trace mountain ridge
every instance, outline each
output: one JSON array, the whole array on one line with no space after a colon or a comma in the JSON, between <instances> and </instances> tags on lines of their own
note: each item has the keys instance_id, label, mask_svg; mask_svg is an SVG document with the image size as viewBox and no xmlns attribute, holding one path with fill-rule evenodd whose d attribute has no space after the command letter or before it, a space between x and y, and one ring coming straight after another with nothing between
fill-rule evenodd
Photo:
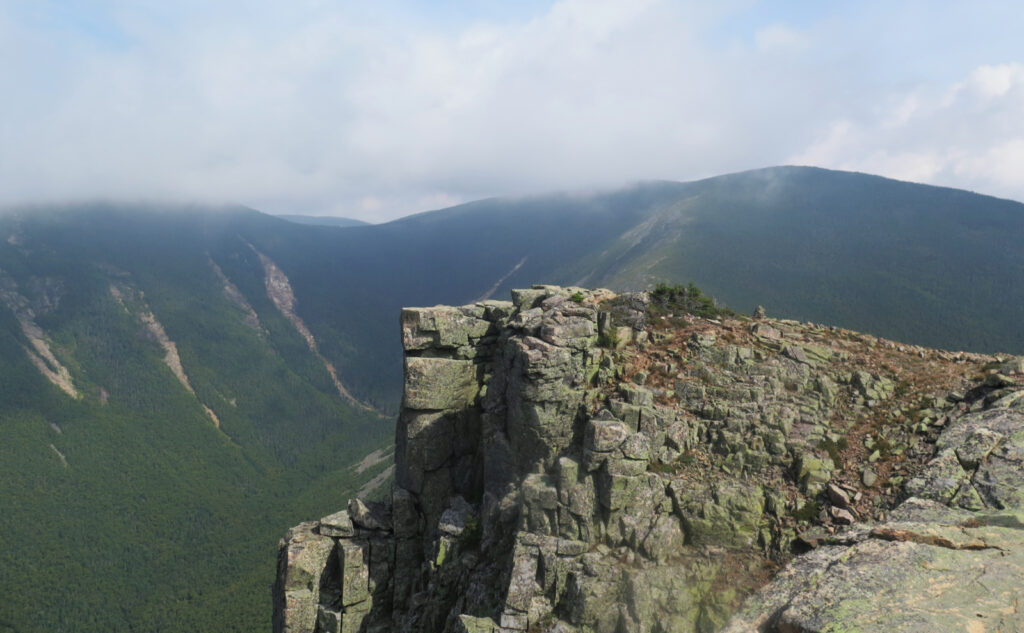
<instances>
[{"instance_id":1,"label":"mountain ridge","mask_svg":"<svg viewBox=\"0 0 1024 633\"><path fill-rule=\"evenodd\" d=\"M406 305L461 305L540 281L569 285L581 280L623 291L691 279L728 306L747 312L762 303L778 317L831 323L934 348L1024 352L1019 321L1024 300L1024 233L1020 203L848 173L795 167L688 183L654 182L611 192L487 200L391 223L335 230L299 225L238 205L218 207L92 203L72 208L50 206L0 213L0 274L33 311L31 322L81 398L70 398L38 368L61 374L35 347L11 306L0 303L0 474L9 484L1 495L0 584L13 598L0 606L0 618L25 632L59 627L100 631L191 628L248 629L268 620L270 608L257 589L271 582L266 560L283 528L307 517L320 516L371 482L387 486L387 460L359 473L354 464L391 444L391 423L350 403L338 391L325 360L352 397L392 416L400 412L403 349L395 336L396 317ZM267 271L253 248L273 262L293 290L293 310L317 345L318 354L267 293ZM124 613L103 611L106 596L91 579L110 575L108 586L126 596ZM167 363L168 352L147 313L175 349L192 394ZM126 285L126 307L111 296L110 285ZM219 606L230 593L247 596L227 609Z\"/></svg>"},{"instance_id":2,"label":"mountain ridge","mask_svg":"<svg viewBox=\"0 0 1024 633\"><path fill-rule=\"evenodd\" d=\"M342 228L346 228L369 225L371 223L361 220L352 218L336 216L318 216L295 214L271 214L277 217L293 223Z\"/></svg>"},{"instance_id":3,"label":"mountain ridge","mask_svg":"<svg viewBox=\"0 0 1024 633\"><path fill-rule=\"evenodd\" d=\"M396 423L396 474L391 500L367 503L355 497L341 510L291 528L279 544L274 633L337 633L354 630L429 633L580 633L614 631L817 633L853 628L867 632L963 630L979 620L1010 631L1024 623L1016 605L1024 562L1023 509L1024 358L946 352L901 344L830 326L735 314L716 307L692 285L617 296L609 291L539 285L512 291L512 301L485 301L457 307L406 308L401 315L405 358L403 408Z\"/></svg>"}]
</instances>

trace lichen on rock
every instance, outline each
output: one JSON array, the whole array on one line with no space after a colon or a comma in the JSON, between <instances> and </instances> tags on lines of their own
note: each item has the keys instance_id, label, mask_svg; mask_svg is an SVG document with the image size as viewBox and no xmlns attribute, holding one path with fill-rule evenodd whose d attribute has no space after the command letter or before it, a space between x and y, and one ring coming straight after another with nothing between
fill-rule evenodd
<instances>
[{"instance_id":1,"label":"lichen on rock","mask_svg":"<svg viewBox=\"0 0 1024 633\"><path fill-rule=\"evenodd\" d=\"M299 633L358 631L587 633L657 631L824 631L848 624L860 630L917 630L914 617L871 615L872 587L888 577L901 580L881 595L889 608L913 612L901 590L927 594L918 604L960 608L971 600L1007 626L1020 624L1005 598L1019 576L1022 450L1024 399L1014 398L1020 377L1006 360L902 346L840 329L765 318L703 318L650 306L645 293L618 295L605 290L537 286L512 292L512 302L485 301L462 307L406 308L401 316L406 388L396 426L395 483L389 503L350 502L348 509L294 528L282 542L276 588L275 631ZM998 595L985 597L978 584L952 601L928 586L929 582L966 582L960 575L923 569L988 568ZM998 378L972 384L973 376L995 363Z\"/></svg>"}]
</instances>

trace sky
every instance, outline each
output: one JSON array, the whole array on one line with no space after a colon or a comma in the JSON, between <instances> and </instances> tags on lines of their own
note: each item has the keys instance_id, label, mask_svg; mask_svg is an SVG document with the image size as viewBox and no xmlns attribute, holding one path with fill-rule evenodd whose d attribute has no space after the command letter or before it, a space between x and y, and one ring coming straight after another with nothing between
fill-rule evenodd
<instances>
[{"instance_id":1,"label":"sky","mask_svg":"<svg viewBox=\"0 0 1024 633\"><path fill-rule=\"evenodd\" d=\"M691 180L770 165L795 164L852 170L1024 200L1024 12L1017 1L688 1L680 0L468 0L347 2L343 0L0 0L0 205L91 199L150 199L243 204L272 213L339 215L376 222L490 196L613 187L644 179Z\"/></svg>"}]
</instances>

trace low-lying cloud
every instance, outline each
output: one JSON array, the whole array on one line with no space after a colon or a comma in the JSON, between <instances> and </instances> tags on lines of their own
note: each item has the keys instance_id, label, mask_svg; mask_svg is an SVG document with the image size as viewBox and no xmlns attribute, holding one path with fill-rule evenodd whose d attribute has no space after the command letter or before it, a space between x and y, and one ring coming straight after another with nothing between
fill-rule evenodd
<instances>
[{"instance_id":1,"label":"low-lying cloud","mask_svg":"<svg viewBox=\"0 0 1024 633\"><path fill-rule=\"evenodd\" d=\"M787 12L754 2L724 3L566 0L496 17L469 3L462 12L427 14L386 2L372 12L357 5L317 2L166 3L107 0L81 16L52 5L15 1L0 5L0 77L6 89L0 104L0 203L90 197L162 197L239 202L273 212L330 213L376 221L490 195L607 185L652 178L685 180L773 164L795 163L864 171L1024 199L1024 109L1024 60L1011 58L1022 20L1008 3L979 3L970 15L959 10L864 3L857 12ZM960 34L962 53L952 58L947 40ZM990 30L965 32L989 19Z\"/></svg>"}]
</instances>

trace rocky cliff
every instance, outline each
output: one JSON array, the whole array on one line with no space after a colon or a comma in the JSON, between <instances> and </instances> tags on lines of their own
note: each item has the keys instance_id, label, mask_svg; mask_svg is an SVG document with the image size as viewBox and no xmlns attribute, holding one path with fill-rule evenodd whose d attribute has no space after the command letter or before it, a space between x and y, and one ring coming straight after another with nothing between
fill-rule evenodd
<instances>
[{"instance_id":1,"label":"rocky cliff","mask_svg":"<svg viewBox=\"0 0 1024 633\"><path fill-rule=\"evenodd\" d=\"M897 344L835 328L758 318L685 314L689 306L663 298L541 286L513 292L512 302L486 301L467 306L405 309L401 317L405 362L404 404L397 423L395 485L388 503L350 500L347 510L292 528L281 544L275 588L275 632L403 631L434 632L832 631L843 629L887 631L1009 631L1024 627L1018 603L1024 589L1024 397L1021 360L944 352Z\"/></svg>"}]
</instances>

